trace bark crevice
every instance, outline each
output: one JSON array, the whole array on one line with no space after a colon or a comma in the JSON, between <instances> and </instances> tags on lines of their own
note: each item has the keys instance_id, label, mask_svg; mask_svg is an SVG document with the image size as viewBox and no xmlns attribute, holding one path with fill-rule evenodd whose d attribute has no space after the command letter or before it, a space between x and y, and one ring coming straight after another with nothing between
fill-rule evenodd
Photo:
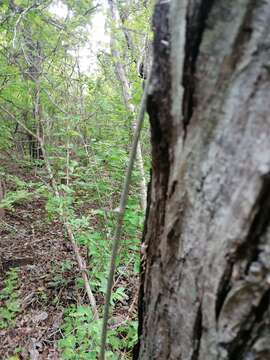
<instances>
[{"instance_id":1,"label":"bark crevice","mask_svg":"<svg viewBox=\"0 0 270 360\"><path fill-rule=\"evenodd\" d=\"M236 339L231 343L225 346L228 353L227 360L236 360L234 359L240 360L245 359L245 356L247 353L252 351L252 346L260 337L260 335L253 331L257 324L263 321L263 318L269 307L270 295L270 289L264 295L261 300L258 306L253 309L253 314L251 313L249 318L253 318L254 319L247 330L244 323L242 329L239 333Z\"/></svg>"},{"instance_id":2,"label":"bark crevice","mask_svg":"<svg viewBox=\"0 0 270 360\"><path fill-rule=\"evenodd\" d=\"M270 174L265 174L262 179L262 187L257 200L254 206L254 210L255 214L254 219L251 224L249 232L245 242L240 246L237 252L236 257L239 259L245 259L246 263L245 274L248 274L250 267L253 262L257 261L260 251L260 243L264 234L266 233L269 226L270 221L269 217L270 209Z\"/></svg>"},{"instance_id":3,"label":"bark crevice","mask_svg":"<svg viewBox=\"0 0 270 360\"><path fill-rule=\"evenodd\" d=\"M218 320L222 307L226 299L227 295L230 291L231 289L231 279L233 268L233 263L229 261L228 265L225 270L222 278L220 282L217 294L216 301L216 320Z\"/></svg>"},{"instance_id":4,"label":"bark crevice","mask_svg":"<svg viewBox=\"0 0 270 360\"><path fill-rule=\"evenodd\" d=\"M215 0L207 0L205 1L201 1L200 5L192 6L187 13L186 22L187 26L186 35L185 58L184 64L183 85L184 89L183 106L183 121L184 133L186 133L188 125L192 116L196 105L195 100L196 74L196 65L203 36L208 16L211 10Z\"/></svg>"},{"instance_id":5,"label":"bark crevice","mask_svg":"<svg viewBox=\"0 0 270 360\"><path fill-rule=\"evenodd\" d=\"M233 263L233 268L227 274L225 273L221 288L217 297L216 318L219 325L220 340L219 345L226 353L226 360L245 359L244 353L252 352L252 346L256 339L259 340L258 331L258 327L267 325L267 315L264 319L264 315L269 309L270 285L268 280L270 273L270 254L269 245L270 235L269 230L270 194L269 190L270 186L270 178L269 174L265 174L262 178L262 186L250 215L251 225L247 236L245 240L239 247L234 256ZM232 313L233 304L235 308Z\"/></svg>"},{"instance_id":6,"label":"bark crevice","mask_svg":"<svg viewBox=\"0 0 270 360\"><path fill-rule=\"evenodd\" d=\"M202 305L200 304L198 309L194 327L193 336L193 353L191 359L192 360L198 360L199 358L200 346L202 334L202 325L203 321L202 316Z\"/></svg>"}]
</instances>

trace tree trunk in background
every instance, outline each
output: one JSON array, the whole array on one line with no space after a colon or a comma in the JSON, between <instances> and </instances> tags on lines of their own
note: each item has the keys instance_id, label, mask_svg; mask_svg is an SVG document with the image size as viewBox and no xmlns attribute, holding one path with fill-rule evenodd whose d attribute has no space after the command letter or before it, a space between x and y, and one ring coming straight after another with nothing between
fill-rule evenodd
<instances>
[{"instance_id":1,"label":"tree trunk in background","mask_svg":"<svg viewBox=\"0 0 270 360\"><path fill-rule=\"evenodd\" d=\"M42 119L42 109L40 97L40 76L42 72L42 61L43 59L42 54L42 50L38 42L34 43L31 36L29 36L28 40L28 47L30 54L28 60L32 66L29 69L29 74L31 79L34 83L34 89L32 97L33 109L33 117L35 121L35 128L34 132L36 133L37 138L43 138ZM38 141L35 138L32 144L32 159L43 159L42 150Z\"/></svg>"},{"instance_id":2,"label":"tree trunk in background","mask_svg":"<svg viewBox=\"0 0 270 360\"><path fill-rule=\"evenodd\" d=\"M34 120L31 131L39 138L43 138L42 119L42 109L40 97L40 77L42 73L43 58L42 49L40 43L34 39L34 36L31 28L26 26L22 31L25 49L23 52L24 60L27 65L26 70L24 74L24 78L32 81L34 86L33 87L33 91L31 95L32 99L32 107L33 105L32 117ZM36 138L34 138L30 135L28 136L29 144L29 154L32 159L43 159L42 151L39 143ZM26 122L29 114L25 113L24 116Z\"/></svg>"},{"instance_id":3,"label":"tree trunk in background","mask_svg":"<svg viewBox=\"0 0 270 360\"><path fill-rule=\"evenodd\" d=\"M154 17L154 64L148 103L152 132L153 159L152 168L152 181L144 239L145 254L142 261L141 287L139 313L140 346L135 358L142 360L162 359L200 360L249 360L270 359L270 121L270 0L198 0L168 1L158 0Z\"/></svg>"},{"instance_id":4,"label":"tree trunk in background","mask_svg":"<svg viewBox=\"0 0 270 360\"><path fill-rule=\"evenodd\" d=\"M122 88L123 97L126 108L132 117L132 127L134 131L136 127L136 119L135 106L132 104L131 87L127 78L123 64L121 62L121 57L117 49L117 45L115 40L115 36L111 28L110 42L111 50L112 57L114 62L116 75L118 78ZM141 203L141 207L144 212L146 208L147 188L145 176L144 166L142 152L141 144L139 141L137 148L137 165L140 175L140 187L141 195L140 193ZM108 0L109 5L110 9L111 19L116 26L117 20L117 15L116 17L117 8L112 0Z\"/></svg>"}]
</instances>

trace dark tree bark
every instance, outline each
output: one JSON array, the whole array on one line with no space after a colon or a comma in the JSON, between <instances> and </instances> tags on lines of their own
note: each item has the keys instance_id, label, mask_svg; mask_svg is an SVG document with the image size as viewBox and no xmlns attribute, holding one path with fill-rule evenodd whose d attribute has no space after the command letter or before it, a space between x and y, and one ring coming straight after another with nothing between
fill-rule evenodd
<instances>
[{"instance_id":1,"label":"dark tree bark","mask_svg":"<svg viewBox=\"0 0 270 360\"><path fill-rule=\"evenodd\" d=\"M203 360L249 360L270 359L270 33L270 0L174 0L168 1L158 0L154 17L154 61L148 107L152 131L152 177L143 247L146 253L142 260L141 289L139 311L140 347L137 356L140 360L162 359Z\"/></svg>"}]
</instances>

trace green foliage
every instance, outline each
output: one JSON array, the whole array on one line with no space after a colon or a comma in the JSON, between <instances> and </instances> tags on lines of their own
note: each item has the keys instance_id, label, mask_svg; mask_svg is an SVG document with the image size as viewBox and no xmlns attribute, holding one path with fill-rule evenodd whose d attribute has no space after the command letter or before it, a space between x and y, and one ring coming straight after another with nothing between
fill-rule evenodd
<instances>
[{"instance_id":1,"label":"green foliage","mask_svg":"<svg viewBox=\"0 0 270 360\"><path fill-rule=\"evenodd\" d=\"M10 125L6 123L0 122L0 151L2 151L10 149L12 145L12 130Z\"/></svg>"},{"instance_id":2,"label":"green foliage","mask_svg":"<svg viewBox=\"0 0 270 360\"><path fill-rule=\"evenodd\" d=\"M22 180L18 177L14 175L9 175L5 177L12 185L13 190L8 191L5 195L4 199L2 199L0 203L0 207L10 210L14 210L16 205L26 203L30 201L35 198L42 196L48 196L47 189L43 184L39 183L26 182Z\"/></svg>"},{"instance_id":3,"label":"green foliage","mask_svg":"<svg viewBox=\"0 0 270 360\"><path fill-rule=\"evenodd\" d=\"M1 291L0 296L0 329L10 328L14 325L14 321L17 315L20 311L20 307L19 294L17 290L18 283L18 279L19 271L15 268L8 272L5 280L4 281L4 285Z\"/></svg>"},{"instance_id":4,"label":"green foliage","mask_svg":"<svg viewBox=\"0 0 270 360\"><path fill-rule=\"evenodd\" d=\"M73 306L65 311L65 320L62 326L63 338L57 342L62 353L63 359L70 360L97 359L99 351L99 347L101 331L101 326L102 320L93 320L91 309L87 306ZM119 359L122 350L123 351L127 352L134 346L137 339L137 321L124 321L118 326L114 326L108 333L108 345L109 349L106 353L106 359L115 360Z\"/></svg>"},{"instance_id":5,"label":"green foliage","mask_svg":"<svg viewBox=\"0 0 270 360\"><path fill-rule=\"evenodd\" d=\"M61 196L57 197L52 193L50 193L47 200L46 209L48 213L48 216L50 220L61 217L64 210L65 214L67 214L71 215L71 213L73 213L72 209L73 197L71 196Z\"/></svg>"},{"instance_id":6,"label":"green foliage","mask_svg":"<svg viewBox=\"0 0 270 360\"><path fill-rule=\"evenodd\" d=\"M10 210L14 210L14 205L26 202L32 198L33 196L33 194L32 194L27 191L22 189L23 190L12 191L8 192L5 197L0 203L0 207L3 208L5 208Z\"/></svg>"},{"instance_id":7,"label":"green foliage","mask_svg":"<svg viewBox=\"0 0 270 360\"><path fill-rule=\"evenodd\" d=\"M99 329L101 325L99 321L93 321L92 313L90 308L86 306L79 306L78 308L72 307L66 311L65 322L62 328L64 336L58 343L59 347L62 351L62 355L64 359L72 360L81 359L96 359L98 352L98 345L100 333Z\"/></svg>"},{"instance_id":8,"label":"green foliage","mask_svg":"<svg viewBox=\"0 0 270 360\"><path fill-rule=\"evenodd\" d=\"M114 209L118 207L122 184L128 161L133 131L132 122L134 117L126 109L120 84L115 72L113 60L106 49L97 54L96 73L83 73L79 68L80 62L77 53L94 35L88 33L94 11L92 1L62 0L68 11L67 16L63 18L52 13L50 9L50 1L39 2L20 17L21 12L14 13L6 0L0 6L1 25L0 46L0 150L10 152L15 160L26 173L35 174L37 180L33 182L24 181L15 176L6 178L11 186L0 206L13 210L19 204L26 203L40 197L46 200L46 208L49 221L63 218L71 225L76 241L88 258L87 265L92 288L100 297L104 296L116 217ZM119 305L127 300L128 292L124 285L139 272L140 258L139 244L144 217L140 208L140 174L136 170L133 175L128 205L124 220L123 237L117 264L116 282L112 296L112 317L116 313ZM150 9L144 6L142 1L132 0L131 2L119 1L120 9L125 15L125 28L129 29L134 46L134 50L127 49L126 39L119 24L109 24L114 30L118 50L131 86L132 103L138 108L143 90L135 62L140 57L145 37L149 31ZM58 342L65 359L96 359L99 348L100 322L93 321L90 309L86 306L67 308L63 330L64 337ZM109 350L106 359L118 359L120 354L127 353L136 340L136 321L127 321L109 331ZM44 147L60 197L55 195L44 160L31 158L29 148L32 140L25 127L35 134L43 135ZM149 126L146 122L143 129L142 140L146 173L150 166ZM54 269L53 287L66 286L64 274L72 265L63 263L61 268ZM25 10L35 1L17 0L15 4ZM83 288L83 280L78 276L76 283L78 289ZM46 293L39 293L40 298L46 301ZM11 312L16 317L15 307ZM16 124L16 119L23 125Z\"/></svg>"}]
</instances>

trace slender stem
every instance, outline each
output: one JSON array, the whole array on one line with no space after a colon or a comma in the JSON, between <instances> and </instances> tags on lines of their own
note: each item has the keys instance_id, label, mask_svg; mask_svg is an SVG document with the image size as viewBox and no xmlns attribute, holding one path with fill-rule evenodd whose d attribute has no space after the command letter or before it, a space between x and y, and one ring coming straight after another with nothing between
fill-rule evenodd
<instances>
[{"instance_id":1,"label":"slender stem","mask_svg":"<svg viewBox=\"0 0 270 360\"><path fill-rule=\"evenodd\" d=\"M108 277L104 311L103 320L101 340L101 345L100 349L99 360L105 360L105 353L107 334L107 330L109 315L110 303L113 281L115 270L116 260L120 243L120 239L122 230L122 226L127 202L130 182L133 168L135 162L137 149L146 109L146 103L149 85L149 80L148 78L145 88L141 102L140 110L138 116L136 127L134 133L133 141L130 154L128 167L126 172L125 179L121 195L120 203L117 222L115 234L113 240L113 245L110 264L110 268Z\"/></svg>"},{"instance_id":2,"label":"slender stem","mask_svg":"<svg viewBox=\"0 0 270 360\"><path fill-rule=\"evenodd\" d=\"M129 81L124 67L122 63L120 54L117 48L116 40L113 27L112 26L111 31L110 44L116 75L122 87L123 99L127 110L131 115L133 119L132 122L132 128L135 129L136 127L136 122L135 107L132 102L131 85ZM140 175L140 186L141 190L140 194L141 202L141 208L145 213L146 207L147 189L145 177L144 166L141 145L138 140L136 156L137 158L137 164ZM115 25L117 21L117 15L118 9L116 5L113 0L108 0L110 11L111 22Z\"/></svg>"}]
</instances>

